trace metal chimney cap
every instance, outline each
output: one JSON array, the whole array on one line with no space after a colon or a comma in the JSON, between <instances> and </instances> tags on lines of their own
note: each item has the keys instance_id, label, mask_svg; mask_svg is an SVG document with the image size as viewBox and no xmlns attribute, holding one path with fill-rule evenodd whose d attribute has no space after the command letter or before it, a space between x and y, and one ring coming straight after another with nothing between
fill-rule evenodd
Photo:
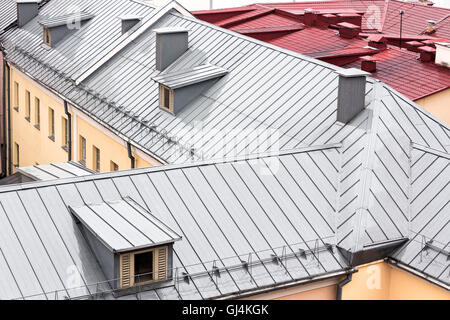
<instances>
[{"instance_id":1,"label":"metal chimney cap","mask_svg":"<svg viewBox=\"0 0 450 320\"><path fill-rule=\"evenodd\" d=\"M41 0L16 0L16 3L20 4L23 3L40 3L43 1Z\"/></svg>"},{"instance_id":2,"label":"metal chimney cap","mask_svg":"<svg viewBox=\"0 0 450 320\"><path fill-rule=\"evenodd\" d=\"M180 33L189 32L190 30L185 28L177 27L166 27L162 28L154 29L153 31L158 34L165 34L176 33Z\"/></svg>"},{"instance_id":3,"label":"metal chimney cap","mask_svg":"<svg viewBox=\"0 0 450 320\"><path fill-rule=\"evenodd\" d=\"M347 69L343 68L342 69L335 71L341 76L347 78L360 77L370 75L370 73L366 72L356 68L351 68Z\"/></svg>"}]
</instances>

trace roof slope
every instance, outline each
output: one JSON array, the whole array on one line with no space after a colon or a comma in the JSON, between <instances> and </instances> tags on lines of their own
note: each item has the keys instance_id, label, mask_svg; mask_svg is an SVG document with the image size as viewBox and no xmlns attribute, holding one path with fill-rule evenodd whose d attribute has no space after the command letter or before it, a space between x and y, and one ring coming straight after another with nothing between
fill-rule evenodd
<instances>
[{"instance_id":1,"label":"roof slope","mask_svg":"<svg viewBox=\"0 0 450 320\"><path fill-rule=\"evenodd\" d=\"M154 296L163 299L193 299L218 297L303 279L349 268L338 251L325 245L334 243L334 203L327 202L335 196L338 173L333 166L333 160L340 157L335 145L289 152L278 157L269 156L232 162L177 166L165 166L115 173L94 175L90 177L39 183L0 189L0 268L2 276L0 298L35 298L52 299L67 296L72 298L107 289L104 284L97 287L96 283L106 281L93 255L67 207L91 206L106 202L117 202L128 196L183 238L174 244L174 266L180 278L176 284L146 292L146 296ZM68 272L80 274L79 282L65 282ZM221 269L220 279L212 275L213 265ZM190 282L183 281L182 271L193 276ZM311 181L313 173L321 180L320 185ZM250 272L246 271L242 261L250 263ZM274 263L272 254L280 257L279 263ZM131 218L123 211L125 219ZM318 199L313 204L310 199Z\"/></svg>"},{"instance_id":2,"label":"roof slope","mask_svg":"<svg viewBox=\"0 0 450 320\"><path fill-rule=\"evenodd\" d=\"M413 100L417 100L443 90L450 88L450 69L431 63L424 63L418 59L420 54L396 50L395 46L389 46L390 50L380 51L368 46L367 36L374 33L383 34L389 39L389 43L399 46L399 18L398 13L400 9L405 11L403 27L403 43L409 39L422 40L444 38L450 39L450 9L430 7L415 3L391 0L387 1L370 0L354 1L338 1L333 0L320 2L311 1L295 3L279 3L257 4L231 9L224 9L228 15L225 21L221 10L210 10L194 12L197 17L232 30L289 50L301 53L340 66L361 68L361 63L357 58L366 55L375 55L380 62L377 66L377 71L372 76L383 81ZM332 12L336 14L344 11L353 10L362 14L362 29L367 32L351 39L341 37L335 27L325 28L318 25L299 28L291 27L304 21L303 14L306 8L312 8L318 13ZM431 35L424 34L427 24L427 20L435 20L437 32ZM263 15L252 16L251 12L241 13L243 8L257 12L259 8L266 8L275 9ZM267 30L279 28L278 32L268 32ZM234 9L234 16L230 15Z\"/></svg>"},{"instance_id":3,"label":"roof slope","mask_svg":"<svg viewBox=\"0 0 450 320\"><path fill-rule=\"evenodd\" d=\"M31 196L22 200L25 206L32 206L36 215L47 217L50 205L63 211L65 204L76 205L114 200L127 195L142 204L184 238L177 244L177 260L185 266L194 264L189 273L211 270L215 259L218 264L227 255L247 255L252 251L266 250L299 241L330 238L332 242L355 253L366 245L413 235L420 232L420 227L412 223L411 144L415 143L445 154L450 153L450 128L388 86L369 78L366 87L366 109L346 125L336 122L338 82L337 67L237 34L171 11L165 14L93 73L78 86L74 86L73 81L52 69L58 62L51 54L39 56L41 48L33 46L19 49L9 43L8 59L50 88L67 97L100 122L146 151L170 163L187 162L204 158L210 159L334 144L333 148L314 152L298 151L282 153L280 166L275 174L263 175L252 161L163 169L159 168L63 181L56 186L41 184L37 190L3 189L4 202L12 206L4 209L5 215L21 205L17 194ZM161 111L158 106L158 85L151 79L160 74L155 68L155 29L167 26L189 28L189 50L168 68L166 72L178 72L208 63L226 69L229 73L187 106L175 117ZM295 256L289 265L300 276L291 278L282 265L261 266L253 276L260 286L298 279L307 274L341 269L345 266L329 256L330 266L304 268ZM235 283L226 272L220 282L226 287L217 287L210 274L186 285L182 295L194 298L223 296L250 286L247 280ZM35 192L41 194L48 189L55 201L36 206L30 204L39 200ZM73 221L64 217L66 224L58 226L71 234L73 246L82 246L74 238ZM424 192L432 199L446 195L446 190L428 189ZM22 246L30 255L40 251L39 243L27 250L35 241ZM433 210L426 210L422 216L433 225ZM168 288L164 297L178 297L175 288ZM7 32L7 38L13 38L24 31L15 29ZM43 292L38 284L25 295ZM20 242L10 233L13 248L20 247ZM87 283L99 281L94 264L89 263L96 280ZM233 226L229 233L223 234L222 226ZM96 15L90 23L102 16L101 11L91 12ZM266 234L274 234L273 238L263 239ZM236 257L231 264L241 265ZM50 284L44 291L58 287ZM235 245L230 239L241 239ZM238 268L238 279L244 271ZM191 285L202 288L199 293ZM26 212L19 219L27 219Z\"/></svg>"},{"instance_id":4,"label":"roof slope","mask_svg":"<svg viewBox=\"0 0 450 320\"><path fill-rule=\"evenodd\" d=\"M380 52L372 55L376 60L377 70L372 72L372 76L392 86L412 100L417 100L437 92L450 88L450 69L436 64L432 62L428 63L423 62L417 59L418 54L413 52L407 51L405 49L401 50L390 45L386 50ZM361 68L361 60L342 65L345 67L349 67Z\"/></svg>"},{"instance_id":5,"label":"roof slope","mask_svg":"<svg viewBox=\"0 0 450 320\"><path fill-rule=\"evenodd\" d=\"M17 18L17 14L16 1L14 0L2 0L0 4L0 34L2 33L4 29L14 22Z\"/></svg>"}]
</instances>

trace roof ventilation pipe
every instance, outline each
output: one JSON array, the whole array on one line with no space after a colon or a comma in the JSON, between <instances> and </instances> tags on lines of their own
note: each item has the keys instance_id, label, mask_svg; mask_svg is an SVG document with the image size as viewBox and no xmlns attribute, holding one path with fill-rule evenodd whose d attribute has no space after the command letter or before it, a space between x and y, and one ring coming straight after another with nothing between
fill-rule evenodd
<instances>
[{"instance_id":1,"label":"roof ventilation pipe","mask_svg":"<svg viewBox=\"0 0 450 320\"><path fill-rule=\"evenodd\" d=\"M162 28L154 30L156 33L156 70L162 71L165 69L180 57L188 50L188 44L189 40L188 35L189 30L182 28L169 27L167 28Z\"/></svg>"},{"instance_id":2,"label":"roof ventilation pipe","mask_svg":"<svg viewBox=\"0 0 450 320\"><path fill-rule=\"evenodd\" d=\"M25 25L34 18L38 16L39 10L39 5L41 2L41 0L17 0L17 17L18 25L19 27L23 27Z\"/></svg>"},{"instance_id":3,"label":"roof ventilation pipe","mask_svg":"<svg viewBox=\"0 0 450 320\"><path fill-rule=\"evenodd\" d=\"M338 99L337 108L337 121L344 123L348 123L364 109L365 105L365 99L366 77L369 73L354 68L349 69L343 69L338 71L339 77Z\"/></svg>"}]
</instances>

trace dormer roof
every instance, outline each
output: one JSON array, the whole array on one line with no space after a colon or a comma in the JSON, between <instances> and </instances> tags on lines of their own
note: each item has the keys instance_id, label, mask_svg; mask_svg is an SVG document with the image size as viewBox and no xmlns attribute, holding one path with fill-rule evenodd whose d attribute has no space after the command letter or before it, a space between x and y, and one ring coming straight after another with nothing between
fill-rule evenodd
<instances>
[{"instance_id":1,"label":"dormer roof","mask_svg":"<svg viewBox=\"0 0 450 320\"><path fill-rule=\"evenodd\" d=\"M158 76L154 77L153 80L171 89L175 89L214 79L221 77L227 74L229 72L225 69L211 64L205 64L188 69L180 71L174 72L163 73Z\"/></svg>"},{"instance_id":2,"label":"dormer roof","mask_svg":"<svg viewBox=\"0 0 450 320\"><path fill-rule=\"evenodd\" d=\"M83 226L112 252L126 252L155 247L165 244L172 243L182 238L170 228L130 198L123 198L121 201L105 202L94 204L87 204L83 206L75 207L70 207L72 214L80 221Z\"/></svg>"}]
</instances>

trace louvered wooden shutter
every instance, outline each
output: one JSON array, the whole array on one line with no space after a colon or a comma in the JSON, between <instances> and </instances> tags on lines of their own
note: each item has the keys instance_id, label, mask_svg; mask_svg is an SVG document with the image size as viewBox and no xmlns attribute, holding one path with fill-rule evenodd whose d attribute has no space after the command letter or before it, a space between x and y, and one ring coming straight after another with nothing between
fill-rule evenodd
<instances>
[{"instance_id":1,"label":"louvered wooden shutter","mask_svg":"<svg viewBox=\"0 0 450 320\"><path fill-rule=\"evenodd\" d=\"M120 278L120 284L121 288L131 287L132 283L132 273L131 275L132 267L131 254L127 253L129 254L122 254L120 257L121 261Z\"/></svg>"},{"instance_id":2,"label":"louvered wooden shutter","mask_svg":"<svg viewBox=\"0 0 450 320\"><path fill-rule=\"evenodd\" d=\"M158 254L157 255L157 276L158 276L157 280L163 280L167 279L167 263L168 265L167 256L167 247L165 247L157 249Z\"/></svg>"}]
</instances>

